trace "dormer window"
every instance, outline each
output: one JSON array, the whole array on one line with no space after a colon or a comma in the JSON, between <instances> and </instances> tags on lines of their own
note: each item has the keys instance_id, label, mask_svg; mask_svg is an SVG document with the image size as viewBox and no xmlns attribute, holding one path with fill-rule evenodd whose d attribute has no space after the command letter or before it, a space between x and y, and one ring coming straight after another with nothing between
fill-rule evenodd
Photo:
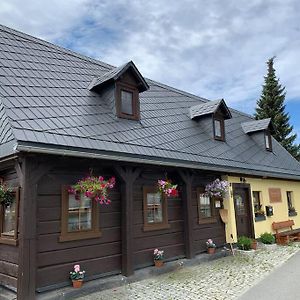
<instances>
[{"instance_id":1,"label":"dormer window","mask_svg":"<svg viewBox=\"0 0 300 300\"><path fill-rule=\"evenodd\" d=\"M133 87L118 82L116 85L116 106L117 116L121 118L123 118L135 120L139 120L139 95L138 90Z\"/></svg>"},{"instance_id":2,"label":"dormer window","mask_svg":"<svg viewBox=\"0 0 300 300\"><path fill-rule=\"evenodd\" d=\"M267 131L265 131L265 144L266 150L271 151L272 151L272 142L270 133Z\"/></svg>"},{"instance_id":3,"label":"dormer window","mask_svg":"<svg viewBox=\"0 0 300 300\"><path fill-rule=\"evenodd\" d=\"M209 101L190 107L189 111L191 119L198 121L200 126L202 125L206 132L210 134L215 140L221 141L225 141L225 120L231 119L232 117L231 113L224 100L225 99L220 99L222 100Z\"/></svg>"},{"instance_id":4,"label":"dormer window","mask_svg":"<svg viewBox=\"0 0 300 300\"><path fill-rule=\"evenodd\" d=\"M266 118L268 119L263 119L246 122L245 122L241 124L243 131L247 134L252 136L253 140L266 150L272 152L272 137L270 133L270 131L274 130L274 128L270 118Z\"/></svg>"},{"instance_id":5,"label":"dormer window","mask_svg":"<svg viewBox=\"0 0 300 300\"><path fill-rule=\"evenodd\" d=\"M149 87L147 83L132 61L131 61L121 66L113 69L105 73L98 77L93 78L88 87L89 90L100 94L117 117L132 120L140 120L140 112L139 93L146 91Z\"/></svg>"},{"instance_id":6,"label":"dormer window","mask_svg":"<svg viewBox=\"0 0 300 300\"><path fill-rule=\"evenodd\" d=\"M219 117L214 117L214 136L215 140L225 141L225 132L224 123L224 119L223 119Z\"/></svg>"}]
</instances>

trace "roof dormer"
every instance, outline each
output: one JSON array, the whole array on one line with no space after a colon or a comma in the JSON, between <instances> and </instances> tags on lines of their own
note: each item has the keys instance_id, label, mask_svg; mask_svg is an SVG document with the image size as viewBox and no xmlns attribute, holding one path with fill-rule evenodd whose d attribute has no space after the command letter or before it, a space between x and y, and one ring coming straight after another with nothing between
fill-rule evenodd
<instances>
[{"instance_id":1,"label":"roof dormer","mask_svg":"<svg viewBox=\"0 0 300 300\"><path fill-rule=\"evenodd\" d=\"M149 87L147 83L136 67L134 63L131 61L104 74L101 76L93 79L89 86L89 90L93 91L100 92L103 97L104 94L104 99L109 98L110 104L112 104L111 107L118 117L127 119L138 120L140 119L140 108L139 93L146 91ZM110 99L113 98L113 101Z\"/></svg>"},{"instance_id":2,"label":"roof dormer","mask_svg":"<svg viewBox=\"0 0 300 300\"><path fill-rule=\"evenodd\" d=\"M197 105L190 107L190 119L199 121L204 124L201 125L206 128L206 131L212 132L212 135L215 140L225 141L225 120L232 118L231 113L224 100L225 99L219 99L221 100L210 101Z\"/></svg>"},{"instance_id":3,"label":"roof dormer","mask_svg":"<svg viewBox=\"0 0 300 300\"><path fill-rule=\"evenodd\" d=\"M271 118L267 118L265 119L257 120L246 122L241 124L243 131L247 134L251 135L255 141L259 144L263 145L266 150L271 151L272 151L272 140L270 132L274 129L273 125L271 121Z\"/></svg>"}]
</instances>

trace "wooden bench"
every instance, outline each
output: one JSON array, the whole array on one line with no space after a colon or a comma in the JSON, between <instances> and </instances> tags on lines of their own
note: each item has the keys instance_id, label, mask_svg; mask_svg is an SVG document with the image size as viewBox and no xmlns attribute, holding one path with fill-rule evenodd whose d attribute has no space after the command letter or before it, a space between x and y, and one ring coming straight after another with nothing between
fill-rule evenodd
<instances>
[{"instance_id":1,"label":"wooden bench","mask_svg":"<svg viewBox=\"0 0 300 300\"><path fill-rule=\"evenodd\" d=\"M291 241L300 240L300 228L298 229L294 229L291 227L295 225L293 220L289 220L287 221L277 222L273 222L272 225L273 231L274 229L276 233L275 235L276 239L276 243L280 245L285 245L289 243ZM283 231L281 230L289 228L289 230Z\"/></svg>"}]
</instances>

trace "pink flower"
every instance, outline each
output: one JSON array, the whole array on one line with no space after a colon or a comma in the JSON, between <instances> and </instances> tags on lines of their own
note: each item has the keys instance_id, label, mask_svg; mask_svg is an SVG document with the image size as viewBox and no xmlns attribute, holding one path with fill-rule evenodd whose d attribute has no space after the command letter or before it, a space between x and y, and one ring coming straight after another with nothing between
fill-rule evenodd
<instances>
[{"instance_id":1,"label":"pink flower","mask_svg":"<svg viewBox=\"0 0 300 300\"><path fill-rule=\"evenodd\" d=\"M78 264L76 265L74 265L74 271L76 272L80 272L80 265Z\"/></svg>"}]
</instances>

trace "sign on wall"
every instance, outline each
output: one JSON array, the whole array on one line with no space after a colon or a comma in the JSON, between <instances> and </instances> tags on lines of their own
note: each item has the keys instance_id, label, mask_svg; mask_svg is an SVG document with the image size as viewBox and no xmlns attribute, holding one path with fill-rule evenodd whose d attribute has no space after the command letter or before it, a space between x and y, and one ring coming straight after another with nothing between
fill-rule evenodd
<instances>
[{"instance_id":1,"label":"sign on wall","mask_svg":"<svg viewBox=\"0 0 300 300\"><path fill-rule=\"evenodd\" d=\"M269 198L271 203L282 202L281 191L281 189L279 188L269 188Z\"/></svg>"}]
</instances>

